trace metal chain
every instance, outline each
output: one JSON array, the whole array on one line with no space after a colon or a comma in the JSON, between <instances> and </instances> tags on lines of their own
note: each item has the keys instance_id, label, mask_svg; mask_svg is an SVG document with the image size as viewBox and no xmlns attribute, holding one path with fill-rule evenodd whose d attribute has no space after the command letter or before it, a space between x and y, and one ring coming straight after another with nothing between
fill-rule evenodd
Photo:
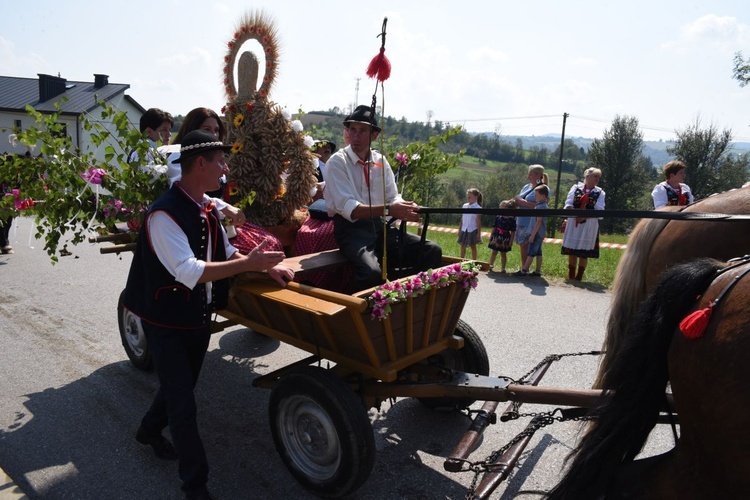
<instances>
[{"instance_id":1,"label":"metal chain","mask_svg":"<svg viewBox=\"0 0 750 500\"><path fill-rule=\"evenodd\" d=\"M473 462L465 460L467 468L458 472L469 471L475 472L469 490L465 496L466 500L474 500L474 495L480 474L490 472L497 465L493 465L508 449L526 437L530 437L538 430L556 422L571 421L588 421L594 417L583 415L571 417L564 417L561 408L557 408L551 411L522 413L518 412L520 402L512 402L512 410L506 413L508 420L514 420L523 417L531 417L532 421L527 427L502 447L492 453L482 461ZM602 351L581 352L549 355L515 382L523 385L527 378L545 364L559 360L565 357L569 357L589 355L601 355Z\"/></svg>"}]
</instances>

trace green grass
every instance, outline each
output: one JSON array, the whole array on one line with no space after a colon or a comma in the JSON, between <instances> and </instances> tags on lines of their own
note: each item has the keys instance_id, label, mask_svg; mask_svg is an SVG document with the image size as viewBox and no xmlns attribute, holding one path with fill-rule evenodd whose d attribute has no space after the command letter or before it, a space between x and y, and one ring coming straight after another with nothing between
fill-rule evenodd
<instances>
[{"instance_id":1,"label":"green grass","mask_svg":"<svg viewBox=\"0 0 750 500\"><path fill-rule=\"evenodd\" d=\"M616 249L600 249L600 259L589 259L583 282L590 288L602 290L607 290L611 288L617 266L624 250ZM568 256L561 254L561 245L544 243L542 249L543 255L542 274L545 280L552 283L561 283L567 280L568 270ZM460 246L456 243L457 235L452 233L447 233L428 230L428 238L442 247L444 255L459 257L460 253ZM515 242L513 248L507 255L507 272L514 272L520 269L520 249ZM478 260L489 262L491 251L487 246L488 238L483 237L483 243L477 246ZM627 235L600 235L600 242L615 243L627 243ZM497 255L494 269L499 270L500 264L500 255ZM466 257L471 259L471 249L467 247L466 252ZM482 229L488 232L488 227ZM410 227L410 231L415 229Z\"/></svg>"}]
</instances>

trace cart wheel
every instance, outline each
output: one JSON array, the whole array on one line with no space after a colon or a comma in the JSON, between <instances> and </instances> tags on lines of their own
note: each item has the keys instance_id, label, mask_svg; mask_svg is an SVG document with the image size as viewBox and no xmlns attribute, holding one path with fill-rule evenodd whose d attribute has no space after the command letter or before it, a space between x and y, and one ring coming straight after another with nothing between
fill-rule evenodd
<instances>
[{"instance_id":1,"label":"cart wheel","mask_svg":"<svg viewBox=\"0 0 750 500\"><path fill-rule=\"evenodd\" d=\"M373 431L363 403L349 386L337 376L324 369L308 366L294 371L281 378L270 397L269 408L270 423L275 446L285 465L298 482L317 495L332 497L344 496L357 490L368 478L374 465L375 451Z\"/></svg>"},{"instance_id":2,"label":"cart wheel","mask_svg":"<svg viewBox=\"0 0 750 500\"><path fill-rule=\"evenodd\" d=\"M118 303L118 323L122 344L129 358L134 366L139 369L146 371L150 371L153 365L152 360L140 319L137 315L125 309L123 304L124 290L120 295Z\"/></svg>"},{"instance_id":3,"label":"cart wheel","mask_svg":"<svg viewBox=\"0 0 750 500\"><path fill-rule=\"evenodd\" d=\"M464 347L458 350L447 349L427 359L430 364L468 373L474 373L482 375L489 375L489 361L486 349L480 337L467 323L459 319L453 334L464 339ZM419 398L420 402L431 408L464 408L470 406L475 400L457 398Z\"/></svg>"}]
</instances>

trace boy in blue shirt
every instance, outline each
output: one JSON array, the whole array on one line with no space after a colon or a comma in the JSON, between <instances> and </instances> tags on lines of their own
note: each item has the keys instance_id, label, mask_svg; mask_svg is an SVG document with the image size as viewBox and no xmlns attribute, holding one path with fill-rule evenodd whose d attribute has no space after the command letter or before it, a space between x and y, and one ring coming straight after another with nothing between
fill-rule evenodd
<instances>
[{"instance_id":1,"label":"boy in blue shirt","mask_svg":"<svg viewBox=\"0 0 750 500\"><path fill-rule=\"evenodd\" d=\"M542 256L542 243L546 235L546 217L534 217L531 222L527 227L528 231L524 236L525 240L529 242L528 254L526 260L523 264L522 269L515 274L519 276L541 276ZM549 188L546 184L541 184L534 189L536 204L535 209L548 209L547 201L549 197ZM529 269L536 256L536 264L535 271L529 273Z\"/></svg>"}]
</instances>

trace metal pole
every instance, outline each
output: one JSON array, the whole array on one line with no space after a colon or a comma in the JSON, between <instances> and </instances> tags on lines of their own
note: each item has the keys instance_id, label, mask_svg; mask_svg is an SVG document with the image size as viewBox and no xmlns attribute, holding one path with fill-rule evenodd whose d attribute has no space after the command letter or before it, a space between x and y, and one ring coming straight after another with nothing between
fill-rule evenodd
<instances>
[{"instance_id":1,"label":"metal pole","mask_svg":"<svg viewBox=\"0 0 750 500\"><path fill-rule=\"evenodd\" d=\"M561 181L561 172L564 150L565 130L567 117L569 116L567 112L563 114L563 121L561 137L560 149L558 162L557 179L557 183L555 197L555 209L559 208L560 185ZM555 235L555 229L557 226L557 220L552 225L552 230L551 235L554 239Z\"/></svg>"}]
</instances>

